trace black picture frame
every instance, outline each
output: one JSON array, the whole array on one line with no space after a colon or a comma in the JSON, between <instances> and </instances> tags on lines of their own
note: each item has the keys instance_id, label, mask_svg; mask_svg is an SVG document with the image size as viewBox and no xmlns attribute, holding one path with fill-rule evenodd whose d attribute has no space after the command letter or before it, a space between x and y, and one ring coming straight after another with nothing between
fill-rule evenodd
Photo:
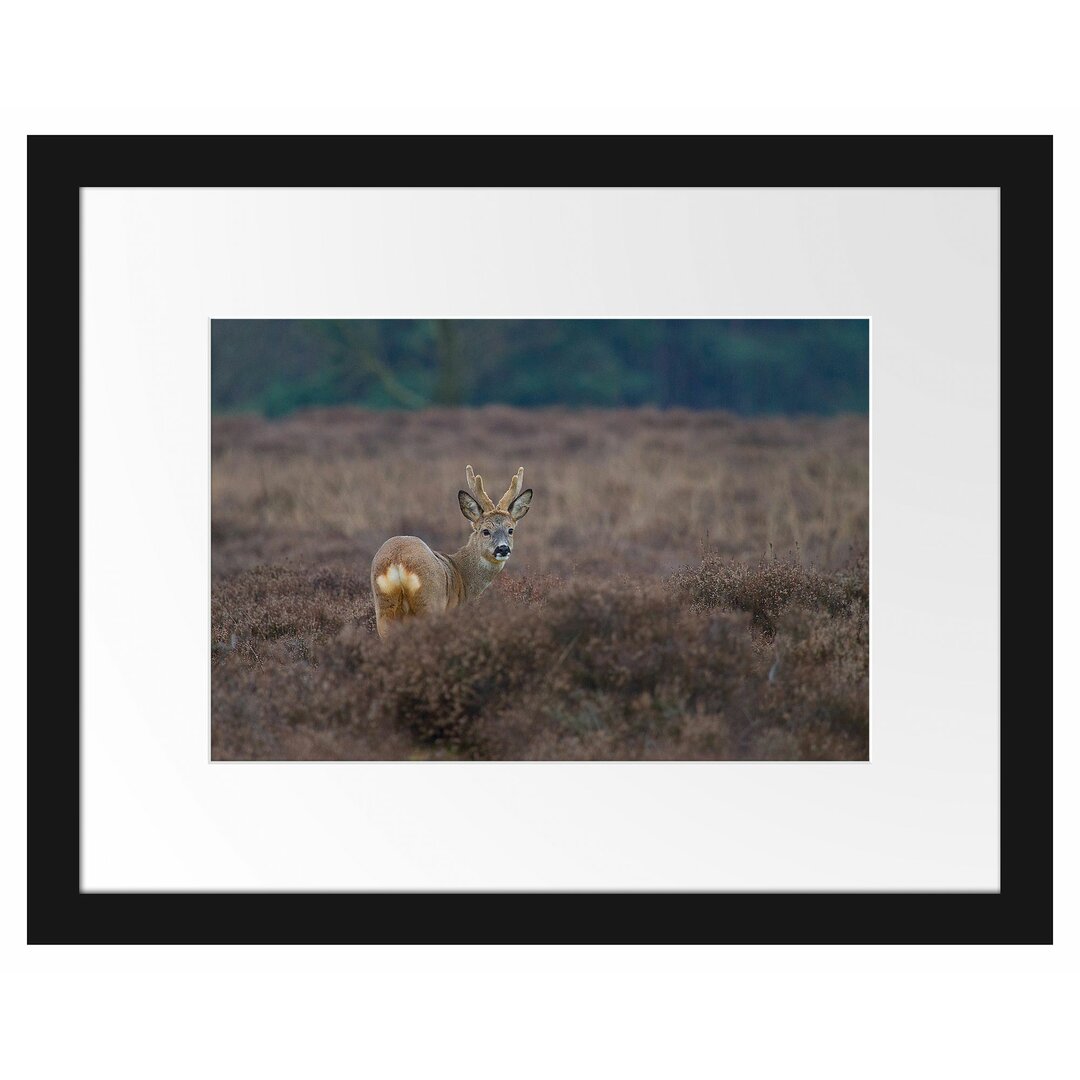
<instances>
[{"instance_id":1,"label":"black picture frame","mask_svg":"<svg viewBox=\"0 0 1080 1080\"><path fill-rule=\"evenodd\" d=\"M29 136L28 141L28 357L31 397L29 513L30 555L28 765L28 942L33 943L293 943L442 942L603 943L1049 943L1052 939L1052 717L1050 682L1011 662L1022 637L1050 627L1051 591L1014 572L1040 521L1051 516L1031 490L1052 463L1052 140L1051 136L459 137ZM91 186L419 186L999 187L1001 262L1001 464L1001 644L1001 892L873 893L84 893L80 891L80 491L79 486L80 190ZM72 514L76 558L64 572L46 540ZM63 683L63 614L75 598L73 680ZM69 357L77 377L63 382L56 377Z\"/></svg>"}]
</instances>

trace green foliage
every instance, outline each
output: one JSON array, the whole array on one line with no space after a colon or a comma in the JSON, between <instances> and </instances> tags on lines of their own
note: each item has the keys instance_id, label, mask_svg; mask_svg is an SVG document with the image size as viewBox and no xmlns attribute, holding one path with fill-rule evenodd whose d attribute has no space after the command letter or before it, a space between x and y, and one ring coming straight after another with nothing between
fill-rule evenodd
<instances>
[{"instance_id":1,"label":"green foliage","mask_svg":"<svg viewBox=\"0 0 1080 1080\"><path fill-rule=\"evenodd\" d=\"M274 418L305 407L351 404L375 408L416 408L431 404L460 405L508 404L526 407L553 405L606 407L650 405L721 409L747 414L868 412L869 383L869 328L867 320L671 320L214 320L212 324L212 401L215 412L257 411Z\"/></svg>"}]
</instances>

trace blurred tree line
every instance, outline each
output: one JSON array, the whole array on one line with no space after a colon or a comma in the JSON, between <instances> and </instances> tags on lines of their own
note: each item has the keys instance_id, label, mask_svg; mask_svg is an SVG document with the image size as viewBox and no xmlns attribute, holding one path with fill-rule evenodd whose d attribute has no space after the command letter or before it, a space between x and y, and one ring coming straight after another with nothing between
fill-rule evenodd
<instances>
[{"instance_id":1,"label":"blurred tree line","mask_svg":"<svg viewBox=\"0 0 1080 1080\"><path fill-rule=\"evenodd\" d=\"M867 412L869 387L869 329L868 320L589 320L213 320L211 330L212 407L217 411L258 411L275 418L301 407L352 404L378 408L416 408L428 405L477 405L676 406L726 409L746 414Z\"/></svg>"}]
</instances>

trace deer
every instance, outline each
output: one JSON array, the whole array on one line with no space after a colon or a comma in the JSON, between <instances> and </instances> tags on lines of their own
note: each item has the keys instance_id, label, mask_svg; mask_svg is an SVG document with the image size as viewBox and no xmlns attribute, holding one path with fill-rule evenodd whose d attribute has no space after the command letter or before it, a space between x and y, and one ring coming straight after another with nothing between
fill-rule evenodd
<instances>
[{"instance_id":1,"label":"deer","mask_svg":"<svg viewBox=\"0 0 1080 1080\"><path fill-rule=\"evenodd\" d=\"M385 638L394 626L406 620L434 615L476 600L504 569L513 550L515 526L529 510L533 494L532 488L522 490L524 469L520 466L504 494L496 504L486 493L481 475L475 474L471 465L466 467L467 490L458 490L458 503L463 515L471 524L471 533L465 545L451 555L436 552L417 536L396 536L387 540L375 554L371 567L371 582L378 636Z\"/></svg>"}]
</instances>

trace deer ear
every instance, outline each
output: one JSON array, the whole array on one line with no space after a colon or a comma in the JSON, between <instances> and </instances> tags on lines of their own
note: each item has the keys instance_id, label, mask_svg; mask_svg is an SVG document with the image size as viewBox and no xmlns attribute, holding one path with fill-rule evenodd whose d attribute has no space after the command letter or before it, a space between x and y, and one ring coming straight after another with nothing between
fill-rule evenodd
<instances>
[{"instance_id":1,"label":"deer ear","mask_svg":"<svg viewBox=\"0 0 1080 1080\"><path fill-rule=\"evenodd\" d=\"M472 522L476 522L482 515L482 511L478 502L467 492L459 489L458 496L459 505L464 516Z\"/></svg>"},{"instance_id":2,"label":"deer ear","mask_svg":"<svg viewBox=\"0 0 1080 1080\"><path fill-rule=\"evenodd\" d=\"M510 504L507 511L515 522L521 519L528 511L533 494L533 489L529 488L516 497Z\"/></svg>"}]
</instances>

